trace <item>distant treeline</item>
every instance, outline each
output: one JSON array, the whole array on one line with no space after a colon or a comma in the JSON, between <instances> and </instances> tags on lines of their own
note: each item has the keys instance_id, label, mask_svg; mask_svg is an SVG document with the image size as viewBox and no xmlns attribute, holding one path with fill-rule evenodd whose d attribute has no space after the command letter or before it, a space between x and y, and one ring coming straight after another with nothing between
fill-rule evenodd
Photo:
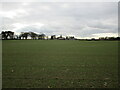
<instances>
[{"instance_id":1,"label":"distant treeline","mask_svg":"<svg viewBox=\"0 0 120 90\"><path fill-rule=\"evenodd\" d=\"M78 39L81 40L85 41L83 40L92 41L101 41L104 40L111 41L115 40L113 41L118 40L120 40L120 37L99 37L99 39L92 38L90 39Z\"/></svg>"},{"instance_id":2,"label":"distant treeline","mask_svg":"<svg viewBox=\"0 0 120 90\"><path fill-rule=\"evenodd\" d=\"M21 32L20 35L15 35L15 33L11 31L2 31L0 35L0 39L5 40L19 40L23 39L21 40L25 39L29 39L32 38L30 39L39 40L37 39L42 40L80 40L85 41L85 40L89 41L93 41L106 40L120 40L120 37L101 37L98 39L93 38L89 39L78 39L73 36L68 36L64 37L61 35L58 37L55 36L57 35L51 35L49 39L48 36L44 34L38 34L34 32ZM30 38L28 38L29 36Z\"/></svg>"}]
</instances>

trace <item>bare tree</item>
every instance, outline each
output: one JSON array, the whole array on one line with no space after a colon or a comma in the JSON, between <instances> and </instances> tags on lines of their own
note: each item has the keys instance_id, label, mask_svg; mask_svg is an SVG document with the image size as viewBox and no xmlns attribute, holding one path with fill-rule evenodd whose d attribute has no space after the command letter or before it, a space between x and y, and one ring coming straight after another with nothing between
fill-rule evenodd
<instances>
[{"instance_id":1,"label":"bare tree","mask_svg":"<svg viewBox=\"0 0 120 90\"><path fill-rule=\"evenodd\" d=\"M1 32L2 36L2 39L13 39L14 37L14 32L10 31L3 31Z\"/></svg>"},{"instance_id":2,"label":"bare tree","mask_svg":"<svg viewBox=\"0 0 120 90\"><path fill-rule=\"evenodd\" d=\"M44 34L40 34L39 36L38 34L38 39L44 40L46 35Z\"/></svg>"},{"instance_id":3,"label":"bare tree","mask_svg":"<svg viewBox=\"0 0 120 90\"><path fill-rule=\"evenodd\" d=\"M21 32L20 36L18 37L21 39L27 39L29 35L29 33L27 32Z\"/></svg>"},{"instance_id":4,"label":"bare tree","mask_svg":"<svg viewBox=\"0 0 120 90\"><path fill-rule=\"evenodd\" d=\"M32 32L29 33L32 39L37 39L38 35L36 33Z\"/></svg>"}]
</instances>

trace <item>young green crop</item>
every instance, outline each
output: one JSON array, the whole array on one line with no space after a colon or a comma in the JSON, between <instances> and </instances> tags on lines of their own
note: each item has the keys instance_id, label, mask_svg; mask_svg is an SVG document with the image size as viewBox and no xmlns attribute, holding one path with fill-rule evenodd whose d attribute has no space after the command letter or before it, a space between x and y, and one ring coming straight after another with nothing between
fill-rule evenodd
<instances>
[{"instance_id":1,"label":"young green crop","mask_svg":"<svg viewBox=\"0 0 120 90\"><path fill-rule=\"evenodd\" d=\"M2 61L3 66L2 71L3 69L3 81L2 79L3 88L104 88L108 87L110 88L117 87L118 82L118 41L88 41L68 40L3 40L3 52L2 50L3 57Z\"/></svg>"}]
</instances>

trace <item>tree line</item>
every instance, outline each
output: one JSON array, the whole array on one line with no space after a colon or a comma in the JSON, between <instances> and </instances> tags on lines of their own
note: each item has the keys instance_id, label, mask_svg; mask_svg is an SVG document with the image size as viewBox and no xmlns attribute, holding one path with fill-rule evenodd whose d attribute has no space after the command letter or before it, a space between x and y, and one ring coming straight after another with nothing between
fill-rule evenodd
<instances>
[{"instance_id":1,"label":"tree line","mask_svg":"<svg viewBox=\"0 0 120 90\"><path fill-rule=\"evenodd\" d=\"M28 37L31 37L31 39L35 39L46 40L50 39L53 40L57 39L60 40L74 40L77 39L73 36L69 36L63 37L61 34L58 38L56 35L51 35L51 36L49 39L48 36L42 33L43 34L38 34L34 32L21 32L20 35L15 35L15 33L11 31L2 31L0 35L1 35L1 39L4 40L10 40L17 39L15 40L19 39L17 40L26 39L27 41Z\"/></svg>"},{"instance_id":2,"label":"tree line","mask_svg":"<svg viewBox=\"0 0 120 90\"><path fill-rule=\"evenodd\" d=\"M34 40L40 39L38 40L78 40L85 41L83 40L92 41L107 40L120 40L120 37L101 37L98 39L93 38L89 39L78 39L73 36L68 36L64 37L61 35L58 37L55 36L57 35L51 35L49 39L48 36L42 33L43 34L38 34L34 32L21 32L20 35L15 35L15 33L11 31L2 31L0 35L2 40L19 40L23 39L21 40L26 39L27 41L28 37L32 37L30 38Z\"/></svg>"}]
</instances>

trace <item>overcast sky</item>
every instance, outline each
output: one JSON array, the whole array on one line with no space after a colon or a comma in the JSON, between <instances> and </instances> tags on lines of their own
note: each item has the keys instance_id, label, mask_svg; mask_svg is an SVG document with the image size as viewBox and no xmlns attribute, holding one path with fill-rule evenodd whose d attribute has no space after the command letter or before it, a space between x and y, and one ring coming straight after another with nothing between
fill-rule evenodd
<instances>
[{"instance_id":1,"label":"overcast sky","mask_svg":"<svg viewBox=\"0 0 120 90\"><path fill-rule=\"evenodd\" d=\"M3 30L10 30L16 32L16 34L19 34L21 32L32 31L38 33L44 33L49 36L54 34L57 35L64 35L62 36L70 35L74 35L75 37L82 38L91 38L95 37L95 38L99 37L112 36L118 36L118 3L116 2L3 2L5 3L0 3L2 6L0 9L0 17L2 17L2 20L0 28Z\"/></svg>"}]
</instances>

